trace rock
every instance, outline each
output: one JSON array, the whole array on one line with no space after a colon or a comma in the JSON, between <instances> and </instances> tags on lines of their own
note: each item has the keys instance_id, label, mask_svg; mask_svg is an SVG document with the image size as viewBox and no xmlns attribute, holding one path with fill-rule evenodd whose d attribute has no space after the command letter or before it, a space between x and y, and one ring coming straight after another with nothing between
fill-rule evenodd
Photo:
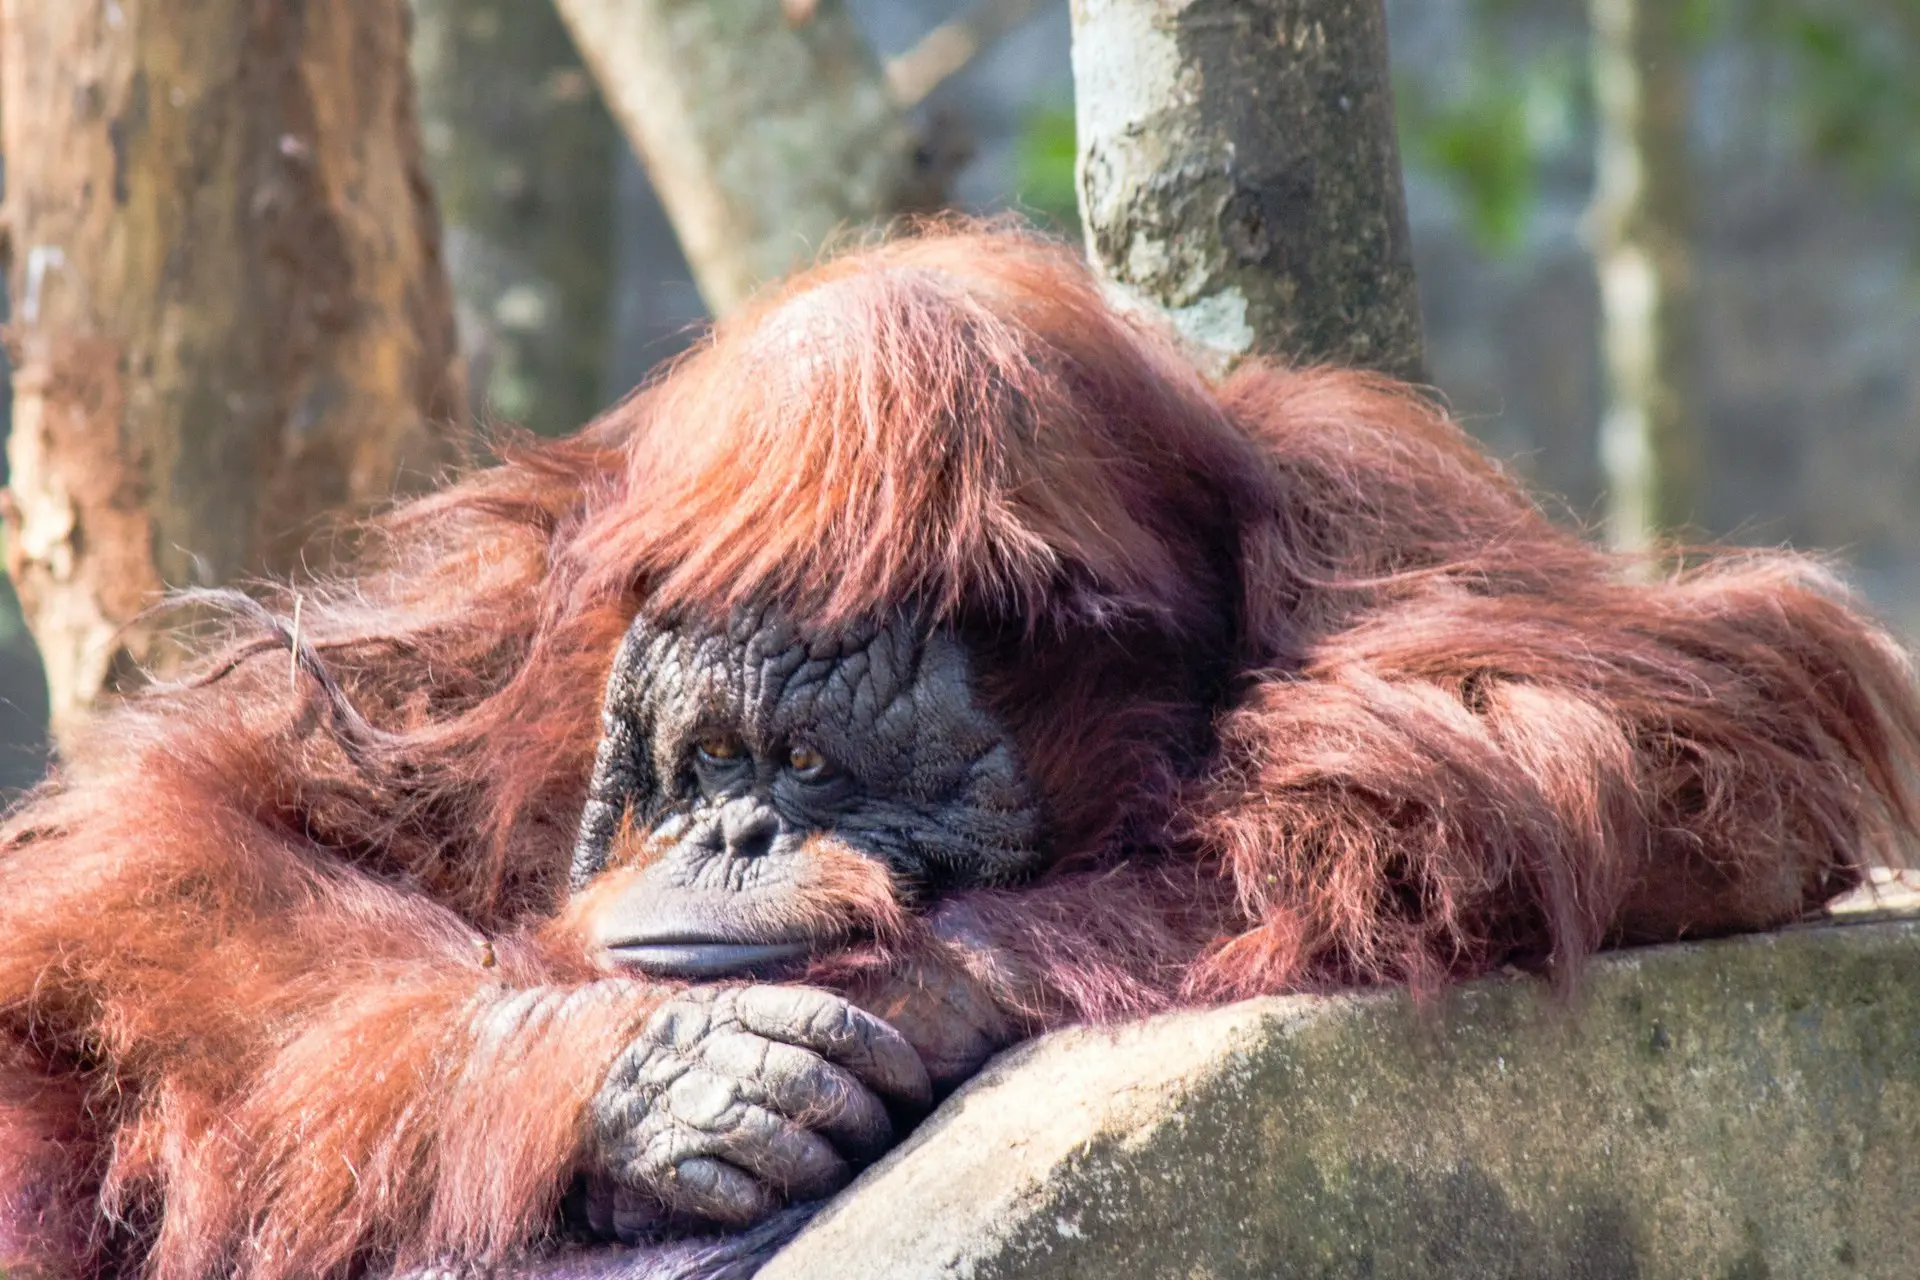
<instances>
[{"instance_id":1,"label":"rock","mask_svg":"<svg viewBox=\"0 0 1920 1280\"><path fill-rule=\"evenodd\" d=\"M1268 999L1106 1030L1069 1029L1006 1053L837 1201L761 1273L762 1280L947 1277L1457 1280L1503 1278L1786 1280L1809 1276L1920 1278L1920 913L1910 908L1769 935L1613 954L1595 963L1571 1003L1534 978L1501 978L1466 985L1424 1014L1398 993Z\"/></svg>"}]
</instances>

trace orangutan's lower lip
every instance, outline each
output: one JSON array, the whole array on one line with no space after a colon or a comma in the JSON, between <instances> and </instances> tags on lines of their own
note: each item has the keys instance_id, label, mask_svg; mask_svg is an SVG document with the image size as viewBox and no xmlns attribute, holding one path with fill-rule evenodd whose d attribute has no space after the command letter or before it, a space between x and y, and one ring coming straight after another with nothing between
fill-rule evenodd
<instances>
[{"instance_id":1,"label":"orangutan's lower lip","mask_svg":"<svg viewBox=\"0 0 1920 1280\"><path fill-rule=\"evenodd\" d=\"M803 957L810 950L807 943L754 944L717 942L679 942L615 945L607 947L607 955L615 964L656 976L694 979L748 975Z\"/></svg>"}]
</instances>

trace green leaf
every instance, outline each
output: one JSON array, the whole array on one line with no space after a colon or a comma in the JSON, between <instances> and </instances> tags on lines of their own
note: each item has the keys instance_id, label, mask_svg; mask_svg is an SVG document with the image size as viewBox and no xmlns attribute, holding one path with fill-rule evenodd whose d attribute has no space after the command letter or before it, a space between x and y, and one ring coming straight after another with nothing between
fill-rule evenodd
<instances>
[{"instance_id":1,"label":"green leaf","mask_svg":"<svg viewBox=\"0 0 1920 1280\"><path fill-rule=\"evenodd\" d=\"M1079 223L1075 176L1076 134L1074 111L1072 105L1048 104L1031 109L1024 120L1018 142L1015 202L1064 233L1078 235Z\"/></svg>"},{"instance_id":2,"label":"green leaf","mask_svg":"<svg viewBox=\"0 0 1920 1280\"><path fill-rule=\"evenodd\" d=\"M1438 104L1413 85L1399 91L1401 134L1410 158L1441 175L1462 199L1467 224L1476 242L1487 252L1510 252L1521 245L1537 195L1536 156L1529 124L1529 103L1525 88L1477 76L1478 85L1467 98Z\"/></svg>"}]
</instances>

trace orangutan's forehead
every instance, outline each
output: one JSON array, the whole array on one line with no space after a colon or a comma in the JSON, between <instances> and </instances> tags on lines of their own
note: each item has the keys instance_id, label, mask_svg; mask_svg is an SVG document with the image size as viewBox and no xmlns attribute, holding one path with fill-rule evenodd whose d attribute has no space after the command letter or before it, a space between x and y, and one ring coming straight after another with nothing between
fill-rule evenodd
<instances>
[{"instance_id":1,"label":"orangutan's forehead","mask_svg":"<svg viewBox=\"0 0 1920 1280\"><path fill-rule=\"evenodd\" d=\"M829 634L803 634L771 609L737 610L724 628L700 625L666 626L653 631L644 664L651 690L659 699L696 705L709 715L725 714L743 732L780 730L789 720L858 719L872 723L881 720L920 677L923 659L931 647L937 665L954 666L946 647L929 634L898 621L855 627Z\"/></svg>"}]
</instances>

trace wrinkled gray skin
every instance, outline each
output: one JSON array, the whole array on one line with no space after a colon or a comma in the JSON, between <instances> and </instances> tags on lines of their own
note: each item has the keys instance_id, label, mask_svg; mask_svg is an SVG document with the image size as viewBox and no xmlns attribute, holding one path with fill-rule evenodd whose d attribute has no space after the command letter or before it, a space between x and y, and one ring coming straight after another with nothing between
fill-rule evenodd
<instances>
[{"instance_id":1,"label":"wrinkled gray skin","mask_svg":"<svg viewBox=\"0 0 1920 1280\"><path fill-rule=\"evenodd\" d=\"M804 638L771 613L741 613L725 633L658 626L643 617L633 623L615 661L603 710L603 733L573 868L576 889L602 869L621 813L630 805L644 827L675 838L684 851L670 882L685 889L734 893L777 892L783 856L808 835L823 830L885 862L909 885L984 884L1017 875L1035 862L1039 814L1001 725L973 700L968 658L963 643L945 630L923 631L904 617L835 638ZM753 770L703 789L693 744L708 731L736 735L752 753ZM831 762L847 785L818 794L780 777L785 749L811 745ZM749 808L771 824L762 836L772 847L743 849L738 838ZM774 856L723 857L733 851Z\"/></svg>"},{"instance_id":2,"label":"wrinkled gray skin","mask_svg":"<svg viewBox=\"0 0 1920 1280\"><path fill-rule=\"evenodd\" d=\"M944 890L1004 882L1037 862L1041 818L1005 732L973 698L967 651L955 636L898 619L835 638L805 638L770 613L739 614L724 633L634 622L616 659L603 710L603 734L574 861L574 888L584 890L605 867L624 816L664 848L590 926L607 961L629 972L711 984L768 978L847 938L813 935L792 894L808 868L807 839L822 832L886 865L909 902L928 908ZM598 1239L638 1240L677 1220L740 1226L763 1219L787 1201L828 1196L895 1140L894 1118L924 1111L933 1090L918 1054L894 1029L830 992L765 984L690 987L668 1000L618 1060L591 1106L599 1168L571 1193L569 1215ZM796 770L794 749L816 752L825 768ZM737 747L718 760L699 746L719 739Z\"/></svg>"},{"instance_id":3,"label":"wrinkled gray skin","mask_svg":"<svg viewBox=\"0 0 1920 1280\"><path fill-rule=\"evenodd\" d=\"M607 1188L585 1195L582 1210L597 1236L636 1239L675 1216L741 1226L768 1216L788 1197L808 1199L829 1195L848 1181L853 1163L869 1160L893 1144L894 1130L882 1097L909 1112L925 1109L932 1087L914 1049L890 1027L835 996L805 986L692 987L667 1001L615 1063L592 1112Z\"/></svg>"}]
</instances>

